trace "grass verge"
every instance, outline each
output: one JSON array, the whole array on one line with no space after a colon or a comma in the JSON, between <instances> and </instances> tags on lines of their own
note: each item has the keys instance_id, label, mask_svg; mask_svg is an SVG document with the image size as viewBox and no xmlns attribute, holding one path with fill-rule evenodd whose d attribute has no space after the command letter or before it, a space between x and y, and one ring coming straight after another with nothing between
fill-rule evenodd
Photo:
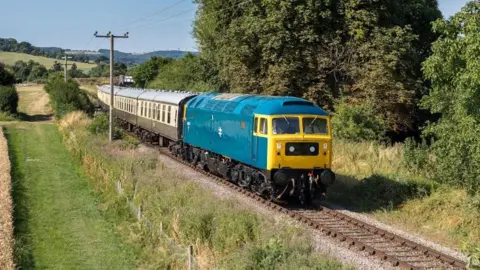
<instances>
[{"instance_id":1,"label":"grass verge","mask_svg":"<svg viewBox=\"0 0 480 270\"><path fill-rule=\"evenodd\" d=\"M87 178L63 144L62 139L55 125L43 124L18 123L6 126L6 136L8 141L12 167L12 177L14 181L12 194L15 205L14 213L15 241L15 256L18 267L24 269L131 269L135 268L135 251L132 247L121 242L120 237L116 234L113 224L104 215L101 209L99 201L88 184Z\"/></svg>"},{"instance_id":2,"label":"grass verge","mask_svg":"<svg viewBox=\"0 0 480 270\"><path fill-rule=\"evenodd\" d=\"M0 126L0 269L11 270L15 269L13 253L14 242L13 233L13 221L12 216L13 208L11 194L11 184L10 163L7 142L3 133L3 127Z\"/></svg>"},{"instance_id":3,"label":"grass verge","mask_svg":"<svg viewBox=\"0 0 480 270\"><path fill-rule=\"evenodd\" d=\"M0 122L4 122L15 121L17 120L15 117L10 115L3 112L0 112Z\"/></svg>"},{"instance_id":4,"label":"grass verge","mask_svg":"<svg viewBox=\"0 0 480 270\"><path fill-rule=\"evenodd\" d=\"M430 239L460 250L464 243L480 243L480 197L469 197L465 191L444 186L422 178L406 169L403 159L403 148L401 144L387 147L372 143L355 143L343 141L336 141L334 147L334 153L333 168L338 175L338 180L327 195L327 199L355 211L367 213L380 220L408 231L421 234Z\"/></svg>"},{"instance_id":5,"label":"grass verge","mask_svg":"<svg viewBox=\"0 0 480 270\"><path fill-rule=\"evenodd\" d=\"M211 269L216 267L220 269L341 269L350 268L335 261L323 257L315 251L309 234L302 230L287 225L285 221L276 221L242 208L237 202L227 198L221 199L194 183L182 178L181 174L163 166L158 160L156 152L146 148L138 147L135 142L118 141L110 145L105 136L94 136L86 131L91 121L81 113L72 113L62 120L60 127L66 145L81 162L90 179L91 183L102 196L103 206L115 214L119 231L129 243L141 248L138 267L144 269L176 269L185 267L185 247L189 244L193 244L196 261L200 269ZM116 186L117 181L121 182L124 194L137 206L141 206L143 217L151 222L146 226L125 217L129 214L125 199L117 195ZM173 244L165 239L173 239ZM160 227L166 236L160 233Z\"/></svg>"}]
</instances>

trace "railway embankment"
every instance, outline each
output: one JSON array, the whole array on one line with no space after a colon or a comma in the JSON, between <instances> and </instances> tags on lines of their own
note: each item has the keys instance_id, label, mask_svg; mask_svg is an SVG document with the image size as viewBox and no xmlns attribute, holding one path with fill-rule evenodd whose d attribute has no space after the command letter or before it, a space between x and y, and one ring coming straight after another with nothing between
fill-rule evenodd
<instances>
[{"instance_id":1,"label":"railway embankment","mask_svg":"<svg viewBox=\"0 0 480 270\"><path fill-rule=\"evenodd\" d=\"M147 268L153 265L157 268L179 268L185 265L185 247L192 245L196 265L203 269L209 269L215 266L225 269L256 269L264 267L278 269L316 268L327 269L346 269L354 267L343 264L317 249L312 241L313 237L310 232L291 225L285 219L259 214L220 189L214 194L197 182L187 180L179 167L172 167L159 160L158 153L150 148L139 146L137 141L128 137L110 144L102 131L106 131L99 120L92 122L83 113L71 113L61 121L60 128L65 144L81 163L84 170L89 177L90 183L101 195L104 207L117 216L117 229L126 241L142 247L138 259L140 268ZM357 261L345 260L360 268L371 269L372 264L368 267L357 264L361 259L361 254L357 254ZM126 218L131 215L132 209L136 219ZM348 256L343 253L337 253L337 257ZM337 248L332 245L327 247L333 249Z\"/></svg>"},{"instance_id":2,"label":"railway embankment","mask_svg":"<svg viewBox=\"0 0 480 270\"><path fill-rule=\"evenodd\" d=\"M11 188L12 184L10 171L11 167L8 152L7 142L3 133L3 127L0 126L0 269L9 270L15 269L14 258L13 254L14 248L13 221L13 206L11 194Z\"/></svg>"},{"instance_id":3,"label":"railway embankment","mask_svg":"<svg viewBox=\"0 0 480 270\"><path fill-rule=\"evenodd\" d=\"M386 146L371 142L362 142L334 141L334 153L333 167L338 176L337 181L327 196L327 200L350 210L370 217L399 229L421 236L440 244L468 254L472 259L480 253L474 249L480 242L480 219L479 196L470 195L463 189L441 184L420 176L422 174L407 169L405 148L401 143L394 146Z\"/></svg>"}]
</instances>

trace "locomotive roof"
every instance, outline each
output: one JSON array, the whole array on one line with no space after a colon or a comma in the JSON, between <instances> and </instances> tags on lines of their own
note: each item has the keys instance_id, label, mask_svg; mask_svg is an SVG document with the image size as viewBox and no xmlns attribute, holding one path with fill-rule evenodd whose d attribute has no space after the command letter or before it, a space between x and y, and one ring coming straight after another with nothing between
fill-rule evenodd
<instances>
[{"instance_id":1,"label":"locomotive roof","mask_svg":"<svg viewBox=\"0 0 480 270\"><path fill-rule=\"evenodd\" d=\"M191 96L195 96L196 94L188 92L172 91L161 90L147 89L134 88L120 87L114 86L115 96L119 96L124 97L149 101L155 101L178 105L184 99ZM110 93L110 85L105 85L98 88L103 92Z\"/></svg>"},{"instance_id":2,"label":"locomotive roof","mask_svg":"<svg viewBox=\"0 0 480 270\"><path fill-rule=\"evenodd\" d=\"M188 102L188 107L199 108L214 111L220 111L230 113L248 115L259 114L268 115L291 114L308 114L329 116L329 115L326 111L309 101L301 98L286 96L269 96L246 94L241 94L229 93L225 94L213 93L206 93L198 96Z\"/></svg>"}]
</instances>

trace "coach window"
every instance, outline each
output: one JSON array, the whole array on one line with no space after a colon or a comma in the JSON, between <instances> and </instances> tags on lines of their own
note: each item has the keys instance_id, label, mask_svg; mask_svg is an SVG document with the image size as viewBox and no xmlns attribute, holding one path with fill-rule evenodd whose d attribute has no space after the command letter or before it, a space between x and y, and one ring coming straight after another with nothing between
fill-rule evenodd
<instances>
[{"instance_id":1,"label":"coach window","mask_svg":"<svg viewBox=\"0 0 480 270\"><path fill-rule=\"evenodd\" d=\"M174 110L174 120L173 124L176 125L177 121L177 110Z\"/></svg>"},{"instance_id":2,"label":"coach window","mask_svg":"<svg viewBox=\"0 0 480 270\"><path fill-rule=\"evenodd\" d=\"M157 121L160 121L161 110L161 106L159 103L157 106Z\"/></svg>"},{"instance_id":3,"label":"coach window","mask_svg":"<svg viewBox=\"0 0 480 270\"><path fill-rule=\"evenodd\" d=\"M267 135L268 133L268 128L267 119L263 118L261 118L260 123L260 134L262 134Z\"/></svg>"},{"instance_id":4,"label":"coach window","mask_svg":"<svg viewBox=\"0 0 480 270\"><path fill-rule=\"evenodd\" d=\"M168 110L167 123L169 123L170 125L171 115L171 106L168 106Z\"/></svg>"},{"instance_id":5,"label":"coach window","mask_svg":"<svg viewBox=\"0 0 480 270\"><path fill-rule=\"evenodd\" d=\"M166 109L166 105L162 105L162 122L165 122Z\"/></svg>"}]
</instances>

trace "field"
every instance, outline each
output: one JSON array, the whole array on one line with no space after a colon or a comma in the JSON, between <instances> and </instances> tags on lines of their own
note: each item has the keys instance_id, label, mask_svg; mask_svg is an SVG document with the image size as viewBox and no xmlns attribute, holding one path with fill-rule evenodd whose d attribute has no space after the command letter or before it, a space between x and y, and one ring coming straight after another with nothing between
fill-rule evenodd
<instances>
[{"instance_id":1,"label":"field","mask_svg":"<svg viewBox=\"0 0 480 270\"><path fill-rule=\"evenodd\" d=\"M102 209L99 199L94 193L80 167L64 146L56 125L49 121L48 115L50 111L48 104L48 98L42 89L41 85L30 87L18 87L20 98L20 109L23 116L29 122L13 122L4 124L12 165L13 190L15 239L15 254L17 266L23 269L51 269L96 269L100 267L106 269L135 269L136 249L122 241L116 232L114 223Z\"/></svg>"},{"instance_id":2,"label":"field","mask_svg":"<svg viewBox=\"0 0 480 270\"><path fill-rule=\"evenodd\" d=\"M21 53L9 52L0 51L0 61L8 65L12 65L16 62L20 60L26 62L32 60L39 63L43 65L48 69L52 68L55 61L60 62L62 65L64 62L64 60L60 59L47 58L45 57L26 54ZM84 71L88 71L96 65L87 63L73 62L69 61L70 64L75 63L79 69Z\"/></svg>"}]
</instances>

